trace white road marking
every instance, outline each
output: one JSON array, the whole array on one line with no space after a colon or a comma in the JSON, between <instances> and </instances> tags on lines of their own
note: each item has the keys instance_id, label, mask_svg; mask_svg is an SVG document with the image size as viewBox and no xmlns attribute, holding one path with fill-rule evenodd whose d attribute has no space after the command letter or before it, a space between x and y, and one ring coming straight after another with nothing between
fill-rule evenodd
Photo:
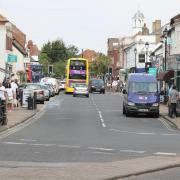
<instances>
[{"instance_id":1,"label":"white road marking","mask_svg":"<svg viewBox=\"0 0 180 180\"><path fill-rule=\"evenodd\" d=\"M27 145L27 143L23 143L15 142L2 142L3 144L16 145Z\"/></svg>"},{"instance_id":2,"label":"white road marking","mask_svg":"<svg viewBox=\"0 0 180 180\"><path fill-rule=\"evenodd\" d=\"M166 134L162 134L160 135L167 136L180 136L180 134L170 134L164 133Z\"/></svg>"},{"instance_id":3,"label":"white road marking","mask_svg":"<svg viewBox=\"0 0 180 180\"><path fill-rule=\"evenodd\" d=\"M159 152L155 153L152 154L156 155L161 155L172 156L176 156L178 154L174 153L170 153L162 152Z\"/></svg>"},{"instance_id":4,"label":"white road marking","mask_svg":"<svg viewBox=\"0 0 180 180\"><path fill-rule=\"evenodd\" d=\"M93 97L91 98L94 105L99 115L102 127L105 128L107 127L104 121L102 114L94 100Z\"/></svg>"},{"instance_id":5,"label":"white road marking","mask_svg":"<svg viewBox=\"0 0 180 180\"><path fill-rule=\"evenodd\" d=\"M110 148L106 148L92 147L88 147L88 149L93 150L107 151L113 151L115 150Z\"/></svg>"},{"instance_id":6,"label":"white road marking","mask_svg":"<svg viewBox=\"0 0 180 180\"><path fill-rule=\"evenodd\" d=\"M20 141L33 142L37 141L38 140L28 139L20 139Z\"/></svg>"},{"instance_id":7,"label":"white road marking","mask_svg":"<svg viewBox=\"0 0 180 180\"><path fill-rule=\"evenodd\" d=\"M70 145L56 145L59 147L72 148L80 148L80 146Z\"/></svg>"},{"instance_id":8,"label":"white road marking","mask_svg":"<svg viewBox=\"0 0 180 180\"><path fill-rule=\"evenodd\" d=\"M111 131L122 133L136 134L139 135L155 135L157 134L153 132L151 133L147 133L141 132L137 133L139 132L128 131L124 131L116 129L108 129Z\"/></svg>"},{"instance_id":9,"label":"white road marking","mask_svg":"<svg viewBox=\"0 0 180 180\"><path fill-rule=\"evenodd\" d=\"M102 123L102 125L105 129L106 128L106 124L104 123Z\"/></svg>"},{"instance_id":10,"label":"white road marking","mask_svg":"<svg viewBox=\"0 0 180 180\"><path fill-rule=\"evenodd\" d=\"M111 131L122 133L134 134L139 135L156 135L160 136L158 135L165 136L180 136L180 134L172 134L164 133L160 134L153 132L149 133L141 132L125 131L120 130L116 129L108 129Z\"/></svg>"},{"instance_id":11,"label":"white road marking","mask_svg":"<svg viewBox=\"0 0 180 180\"><path fill-rule=\"evenodd\" d=\"M142 154L146 152L147 151L143 151L131 150L120 150L120 152L124 152L133 153L137 153Z\"/></svg>"},{"instance_id":12,"label":"white road marking","mask_svg":"<svg viewBox=\"0 0 180 180\"><path fill-rule=\"evenodd\" d=\"M54 144L42 144L38 143L36 144L29 144L27 145L36 146L40 146L51 147L56 145Z\"/></svg>"},{"instance_id":13,"label":"white road marking","mask_svg":"<svg viewBox=\"0 0 180 180\"><path fill-rule=\"evenodd\" d=\"M141 132L143 133L138 133L136 134L143 135L156 135L156 133L147 133Z\"/></svg>"},{"instance_id":14,"label":"white road marking","mask_svg":"<svg viewBox=\"0 0 180 180\"><path fill-rule=\"evenodd\" d=\"M107 152L103 152L95 151L91 153L95 154L99 154L110 155L114 155L114 153Z\"/></svg>"}]
</instances>

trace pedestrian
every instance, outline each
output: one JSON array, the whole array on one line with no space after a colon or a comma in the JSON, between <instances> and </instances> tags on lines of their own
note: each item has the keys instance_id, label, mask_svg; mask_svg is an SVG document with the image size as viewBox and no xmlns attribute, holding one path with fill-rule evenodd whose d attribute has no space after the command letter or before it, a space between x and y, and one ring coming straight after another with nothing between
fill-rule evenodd
<instances>
[{"instance_id":1,"label":"pedestrian","mask_svg":"<svg viewBox=\"0 0 180 180\"><path fill-rule=\"evenodd\" d=\"M11 87L11 83L7 83L5 87L5 88L7 92L7 108L10 113L12 111L13 101L13 91Z\"/></svg>"},{"instance_id":2,"label":"pedestrian","mask_svg":"<svg viewBox=\"0 0 180 180\"><path fill-rule=\"evenodd\" d=\"M170 104L170 113L169 114L172 119L175 115L176 118L177 116L176 108L179 97L179 94L177 90L176 91L176 86L174 85L171 92L169 96L170 100L169 98Z\"/></svg>"},{"instance_id":3,"label":"pedestrian","mask_svg":"<svg viewBox=\"0 0 180 180\"><path fill-rule=\"evenodd\" d=\"M17 96L18 86L16 82L15 83L15 79L12 79L11 82L11 86L13 93L13 107L17 107Z\"/></svg>"},{"instance_id":4,"label":"pedestrian","mask_svg":"<svg viewBox=\"0 0 180 180\"><path fill-rule=\"evenodd\" d=\"M1 105L1 109L3 113L2 115L3 117L2 125L7 125L7 120L6 111L6 107L7 93L5 87L3 85L3 81L0 80L0 93Z\"/></svg>"},{"instance_id":5,"label":"pedestrian","mask_svg":"<svg viewBox=\"0 0 180 180\"><path fill-rule=\"evenodd\" d=\"M17 107L20 107L21 94L19 86L18 79L15 79L14 83L15 82L17 86L16 93Z\"/></svg>"},{"instance_id":6,"label":"pedestrian","mask_svg":"<svg viewBox=\"0 0 180 180\"><path fill-rule=\"evenodd\" d=\"M117 80L114 79L112 83L112 88L113 92L116 92L117 88Z\"/></svg>"}]
</instances>

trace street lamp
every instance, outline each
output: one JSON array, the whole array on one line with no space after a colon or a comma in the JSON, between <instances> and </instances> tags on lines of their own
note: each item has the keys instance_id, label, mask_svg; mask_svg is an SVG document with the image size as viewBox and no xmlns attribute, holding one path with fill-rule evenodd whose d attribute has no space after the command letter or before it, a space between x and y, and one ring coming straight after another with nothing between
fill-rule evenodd
<instances>
[{"instance_id":1,"label":"street lamp","mask_svg":"<svg viewBox=\"0 0 180 180\"><path fill-rule=\"evenodd\" d=\"M165 49L164 54L165 52L164 57L164 67L163 68L166 73L166 67L167 53L167 38L168 32L167 27L166 27L163 32L164 41L165 47ZM165 85L165 102L167 102L166 97L166 82Z\"/></svg>"},{"instance_id":2,"label":"street lamp","mask_svg":"<svg viewBox=\"0 0 180 180\"><path fill-rule=\"evenodd\" d=\"M163 32L163 36L165 41L164 40L165 45L165 49L164 62L164 71L166 71L166 66L167 52L167 37L168 31L166 27Z\"/></svg>"},{"instance_id":3,"label":"street lamp","mask_svg":"<svg viewBox=\"0 0 180 180\"><path fill-rule=\"evenodd\" d=\"M148 59L148 53L149 43L147 41L145 44L146 51L146 55L145 66L146 68L146 64Z\"/></svg>"},{"instance_id":4,"label":"street lamp","mask_svg":"<svg viewBox=\"0 0 180 180\"><path fill-rule=\"evenodd\" d=\"M137 50L138 49L134 48L135 60L135 67L134 71L136 74L136 58Z\"/></svg>"}]
</instances>

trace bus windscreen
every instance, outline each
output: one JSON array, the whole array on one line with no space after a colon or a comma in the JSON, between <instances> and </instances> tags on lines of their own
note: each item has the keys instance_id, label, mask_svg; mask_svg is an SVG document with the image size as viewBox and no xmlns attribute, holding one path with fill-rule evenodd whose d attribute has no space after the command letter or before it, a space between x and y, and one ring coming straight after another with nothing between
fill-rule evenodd
<instances>
[{"instance_id":1,"label":"bus windscreen","mask_svg":"<svg viewBox=\"0 0 180 180\"><path fill-rule=\"evenodd\" d=\"M86 70L86 61L80 60L71 60L70 65L70 70Z\"/></svg>"}]
</instances>

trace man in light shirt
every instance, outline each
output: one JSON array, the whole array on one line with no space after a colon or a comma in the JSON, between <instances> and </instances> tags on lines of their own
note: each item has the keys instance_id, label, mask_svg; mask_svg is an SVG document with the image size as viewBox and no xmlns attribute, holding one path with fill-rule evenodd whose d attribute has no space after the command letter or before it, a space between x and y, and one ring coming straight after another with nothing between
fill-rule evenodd
<instances>
[{"instance_id":1,"label":"man in light shirt","mask_svg":"<svg viewBox=\"0 0 180 180\"><path fill-rule=\"evenodd\" d=\"M17 106L17 93L16 95L18 87L17 84L16 84L14 79L12 79L11 82L11 86L13 93L13 102L14 106Z\"/></svg>"}]
</instances>

